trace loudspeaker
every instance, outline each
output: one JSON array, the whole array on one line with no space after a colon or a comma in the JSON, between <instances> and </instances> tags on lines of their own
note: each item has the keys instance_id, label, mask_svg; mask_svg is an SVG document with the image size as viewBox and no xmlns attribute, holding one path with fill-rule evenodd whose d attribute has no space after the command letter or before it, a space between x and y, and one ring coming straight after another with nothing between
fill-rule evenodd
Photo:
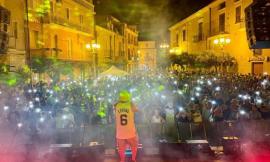
<instances>
[{"instance_id":1,"label":"loudspeaker","mask_svg":"<svg viewBox=\"0 0 270 162\"><path fill-rule=\"evenodd\" d=\"M44 157L49 161L55 161L74 162L98 162L102 162L104 161L105 149L104 145L99 145L84 147L75 147L70 144L57 144L59 145L54 145L51 147L49 153Z\"/></svg>"},{"instance_id":2,"label":"loudspeaker","mask_svg":"<svg viewBox=\"0 0 270 162\"><path fill-rule=\"evenodd\" d=\"M210 158L214 157L214 153L211 149L209 143L205 140L187 140L186 142L180 143L161 143L159 144L159 148L160 156L164 159L168 160L183 159L190 159L204 157L208 159L212 159Z\"/></svg>"},{"instance_id":3,"label":"loudspeaker","mask_svg":"<svg viewBox=\"0 0 270 162\"><path fill-rule=\"evenodd\" d=\"M159 143L159 152L162 159L170 160L181 159L185 159L191 156L190 152L191 153L187 143Z\"/></svg>"},{"instance_id":4,"label":"loudspeaker","mask_svg":"<svg viewBox=\"0 0 270 162\"><path fill-rule=\"evenodd\" d=\"M9 37L8 33L4 32L1 31L0 34L0 54L5 54L7 52L8 48Z\"/></svg>"},{"instance_id":5,"label":"loudspeaker","mask_svg":"<svg viewBox=\"0 0 270 162\"><path fill-rule=\"evenodd\" d=\"M252 49L259 49L270 48L270 1L268 0L257 0L259 1L255 1L249 6L245 9L246 21L246 31L249 47Z\"/></svg>"},{"instance_id":6,"label":"loudspeaker","mask_svg":"<svg viewBox=\"0 0 270 162\"><path fill-rule=\"evenodd\" d=\"M223 151L225 155L240 155L242 151L240 140L236 137L223 137L222 142L223 147Z\"/></svg>"},{"instance_id":7,"label":"loudspeaker","mask_svg":"<svg viewBox=\"0 0 270 162\"><path fill-rule=\"evenodd\" d=\"M189 147L189 152L190 150L191 157L199 157L203 156L209 158L214 156L214 152L211 149L209 144L207 140L188 140L186 141Z\"/></svg>"},{"instance_id":8,"label":"loudspeaker","mask_svg":"<svg viewBox=\"0 0 270 162\"><path fill-rule=\"evenodd\" d=\"M105 149L104 145L94 145L96 146L84 147L73 148L72 158L70 159L73 159L73 162L102 162L104 161L105 153Z\"/></svg>"},{"instance_id":9,"label":"loudspeaker","mask_svg":"<svg viewBox=\"0 0 270 162\"><path fill-rule=\"evenodd\" d=\"M0 7L0 23L9 24L10 24L10 15L11 15L10 11L5 8L1 6Z\"/></svg>"}]
</instances>

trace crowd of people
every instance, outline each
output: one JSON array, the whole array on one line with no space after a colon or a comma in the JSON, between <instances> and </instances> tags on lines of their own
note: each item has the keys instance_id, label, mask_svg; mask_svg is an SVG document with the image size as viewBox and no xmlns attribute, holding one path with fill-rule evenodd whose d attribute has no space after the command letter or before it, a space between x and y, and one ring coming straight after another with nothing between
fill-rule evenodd
<instances>
[{"instance_id":1,"label":"crowd of people","mask_svg":"<svg viewBox=\"0 0 270 162\"><path fill-rule=\"evenodd\" d=\"M105 78L98 78L94 80L72 80L68 79L55 84L48 82L38 82L30 84L20 84L16 86L0 85L0 107L1 125L8 123L7 125L16 129L20 129L24 128L32 137L38 134L52 135L53 130L60 128L76 128L88 125L99 125L112 124L114 121L113 104L118 100L118 93L122 90L128 90L132 95L132 101L137 105L141 112L136 118L136 123L192 123L211 122L270 119L270 80L269 75L253 76L254 75L200 73L184 72L178 73L172 72L155 72L147 73L143 72L124 77L119 77L109 76Z\"/></svg>"},{"instance_id":2,"label":"crowd of people","mask_svg":"<svg viewBox=\"0 0 270 162\"><path fill-rule=\"evenodd\" d=\"M270 100L269 91L269 76L267 75L256 76L250 75L227 74L221 75L196 75L180 74L180 79L185 81L180 82L179 89L180 95L176 99L177 110L176 119L180 122L200 122L204 121L213 122L228 121L249 120L270 119L270 109L269 104Z\"/></svg>"}]
</instances>

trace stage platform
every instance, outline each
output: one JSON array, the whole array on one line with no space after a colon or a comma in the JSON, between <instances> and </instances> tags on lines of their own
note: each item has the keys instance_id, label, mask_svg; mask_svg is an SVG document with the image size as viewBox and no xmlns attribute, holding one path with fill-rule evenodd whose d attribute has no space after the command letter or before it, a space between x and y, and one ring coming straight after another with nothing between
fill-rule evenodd
<instances>
[{"instance_id":1,"label":"stage platform","mask_svg":"<svg viewBox=\"0 0 270 162\"><path fill-rule=\"evenodd\" d=\"M183 160L184 159L180 160L173 160L175 161L171 160L171 161L169 160L161 159L157 157L146 157L142 159L137 161L138 162L224 162L226 161L214 160L215 161L202 160L200 161L199 159L195 159ZM119 162L119 160L117 159L112 159L108 158L107 160L106 158L104 162Z\"/></svg>"}]
</instances>

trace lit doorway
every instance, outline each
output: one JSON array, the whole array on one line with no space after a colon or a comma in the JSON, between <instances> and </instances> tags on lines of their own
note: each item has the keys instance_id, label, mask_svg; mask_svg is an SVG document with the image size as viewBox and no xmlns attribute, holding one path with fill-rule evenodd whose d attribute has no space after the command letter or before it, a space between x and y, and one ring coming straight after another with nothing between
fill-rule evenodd
<instances>
[{"instance_id":1,"label":"lit doorway","mask_svg":"<svg viewBox=\"0 0 270 162\"><path fill-rule=\"evenodd\" d=\"M254 75L258 75L263 74L263 62L253 62L252 65L252 74Z\"/></svg>"}]
</instances>

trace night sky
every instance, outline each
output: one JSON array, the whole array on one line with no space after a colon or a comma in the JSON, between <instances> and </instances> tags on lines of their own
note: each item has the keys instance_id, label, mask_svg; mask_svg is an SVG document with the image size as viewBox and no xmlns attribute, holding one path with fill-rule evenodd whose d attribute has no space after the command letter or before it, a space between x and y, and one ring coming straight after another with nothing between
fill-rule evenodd
<instances>
[{"instance_id":1,"label":"night sky","mask_svg":"<svg viewBox=\"0 0 270 162\"><path fill-rule=\"evenodd\" d=\"M98 15L112 15L121 20L130 24L138 25L140 32L140 39L145 40L149 39L160 40L167 38L163 36L166 36L168 27L203 7L213 0L94 0L95 6L95 10Z\"/></svg>"}]
</instances>

